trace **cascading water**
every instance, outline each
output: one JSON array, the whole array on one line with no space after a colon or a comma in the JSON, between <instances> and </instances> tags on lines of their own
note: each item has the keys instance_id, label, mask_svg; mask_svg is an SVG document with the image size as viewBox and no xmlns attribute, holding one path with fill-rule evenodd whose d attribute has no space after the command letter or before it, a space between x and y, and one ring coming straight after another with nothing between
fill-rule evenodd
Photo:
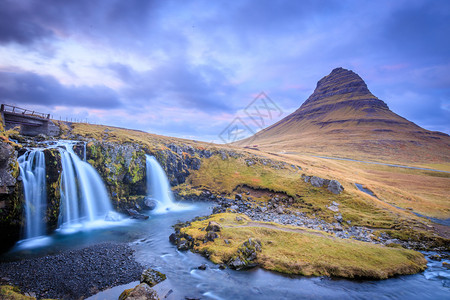
<instances>
[{"instance_id":1,"label":"cascading water","mask_svg":"<svg viewBox=\"0 0 450 300\"><path fill-rule=\"evenodd\" d=\"M147 193L151 198L155 199L158 203L154 212L157 213L162 213L175 210L186 209L186 207L174 203L174 199L167 176L155 157L146 154L146 169L147 173L146 177L147 181Z\"/></svg>"},{"instance_id":2,"label":"cascading water","mask_svg":"<svg viewBox=\"0 0 450 300\"><path fill-rule=\"evenodd\" d=\"M40 150L31 150L18 158L19 166L23 184L25 201L25 216L26 220L25 235L25 239L33 239L45 235L46 231L44 217L45 219L46 207L46 183L45 178L46 174L45 169L45 158L44 153Z\"/></svg>"},{"instance_id":3,"label":"cascading water","mask_svg":"<svg viewBox=\"0 0 450 300\"><path fill-rule=\"evenodd\" d=\"M82 160L74 153L73 148L74 142L67 141L60 141L58 144L61 156L62 169L61 184L61 204L59 220L59 228L65 230L70 230L91 224L98 221L103 221L108 213L113 209L105 187L97 171L88 163Z\"/></svg>"}]
</instances>

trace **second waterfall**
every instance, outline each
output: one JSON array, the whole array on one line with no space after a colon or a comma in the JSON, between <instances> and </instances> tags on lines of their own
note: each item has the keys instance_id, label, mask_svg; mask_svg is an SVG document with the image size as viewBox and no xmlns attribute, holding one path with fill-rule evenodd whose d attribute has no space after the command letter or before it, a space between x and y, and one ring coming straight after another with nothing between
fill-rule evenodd
<instances>
[{"instance_id":1,"label":"second waterfall","mask_svg":"<svg viewBox=\"0 0 450 300\"><path fill-rule=\"evenodd\" d=\"M63 230L73 230L85 226L93 225L95 222L104 220L106 215L113 209L105 187L97 171L88 163L82 160L74 153L73 148L74 142L59 142L59 148L61 156L62 169L61 184L61 204L59 220L59 228Z\"/></svg>"},{"instance_id":2,"label":"second waterfall","mask_svg":"<svg viewBox=\"0 0 450 300\"><path fill-rule=\"evenodd\" d=\"M155 199L157 203L155 213L164 213L168 211L174 211L187 209L188 207L184 206L174 203L174 199L167 176L161 166L155 158L155 157L146 154L147 185L147 193L149 197Z\"/></svg>"}]
</instances>

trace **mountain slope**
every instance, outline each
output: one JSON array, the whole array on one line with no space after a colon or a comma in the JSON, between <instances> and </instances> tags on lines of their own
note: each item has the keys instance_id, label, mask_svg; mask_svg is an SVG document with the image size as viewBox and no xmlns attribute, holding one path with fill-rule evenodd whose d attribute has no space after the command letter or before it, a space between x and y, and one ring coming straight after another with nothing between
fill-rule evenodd
<instances>
[{"instance_id":1,"label":"mountain slope","mask_svg":"<svg viewBox=\"0 0 450 300\"><path fill-rule=\"evenodd\" d=\"M447 134L429 131L422 128L391 111L386 104L371 93L362 78L352 71L341 68L337 68L319 81L313 94L294 112L278 122L258 133L254 136L237 142L236 145L243 146L257 144L259 148L273 151L278 150L291 151L356 158L379 160L418 162L450 162L450 138Z\"/></svg>"}]
</instances>

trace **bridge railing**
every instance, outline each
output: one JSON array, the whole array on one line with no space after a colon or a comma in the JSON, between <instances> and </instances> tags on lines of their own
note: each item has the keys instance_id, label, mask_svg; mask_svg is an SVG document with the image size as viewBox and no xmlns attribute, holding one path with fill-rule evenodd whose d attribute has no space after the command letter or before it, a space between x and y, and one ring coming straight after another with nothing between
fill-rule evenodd
<instances>
[{"instance_id":1,"label":"bridge railing","mask_svg":"<svg viewBox=\"0 0 450 300\"><path fill-rule=\"evenodd\" d=\"M26 109L21 108L11 105L5 104L1 104L1 106L0 110L6 112L10 112L14 113L19 114L30 116L37 117L45 119L50 119L50 114L46 114Z\"/></svg>"}]
</instances>

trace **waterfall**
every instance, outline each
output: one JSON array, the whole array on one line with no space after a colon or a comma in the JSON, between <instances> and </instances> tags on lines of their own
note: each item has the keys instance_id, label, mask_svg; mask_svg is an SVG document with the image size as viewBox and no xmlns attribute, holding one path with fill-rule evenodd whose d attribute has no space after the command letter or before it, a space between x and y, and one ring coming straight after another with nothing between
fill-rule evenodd
<instances>
[{"instance_id":1,"label":"waterfall","mask_svg":"<svg viewBox=\"0 0 450 300\"><path fill-rule=\"evenodd\" d=\"M46 203L45 158L44 153L40 150L30 150L18 158L19 166L23 184L25 203L25 216L26 220L25 235L25 239L30 239L42 236L46 234L45 218L46 208Z\"/></svg>"},{"instance_id":2,"label":"waterfall","mask_svg":"<svg viewBox=\"0 0 450 300\"><path fill-rule=\"evenodd\" d=\"M163 213L170 210L178 210L186 208L175 203L174 204L174 199L167 176L161 166L156 159L152 156L146 154L147 192L148 196L156 200L158 204L154 212L159 213Z\"/></svg>"},{"instance_id":3,"label":"waterfall","mask_svg":"<svg viewBox=\"0 0 450 300\"><path fill-rule=\"evenodd\" d=\"M112 210L111 202L107 194L106 188L101 178L95 169L88 163L82 160L74 153L73 148L74 142L66 141L60 141L58 144L61 156L62 169L61 184L60 190L61 192L61 203L59 219L59 228L64 230L67 229L72 230L79 227L92 225L95 222L104 220L106 215Z\"/></svg>"}]
</instances>

